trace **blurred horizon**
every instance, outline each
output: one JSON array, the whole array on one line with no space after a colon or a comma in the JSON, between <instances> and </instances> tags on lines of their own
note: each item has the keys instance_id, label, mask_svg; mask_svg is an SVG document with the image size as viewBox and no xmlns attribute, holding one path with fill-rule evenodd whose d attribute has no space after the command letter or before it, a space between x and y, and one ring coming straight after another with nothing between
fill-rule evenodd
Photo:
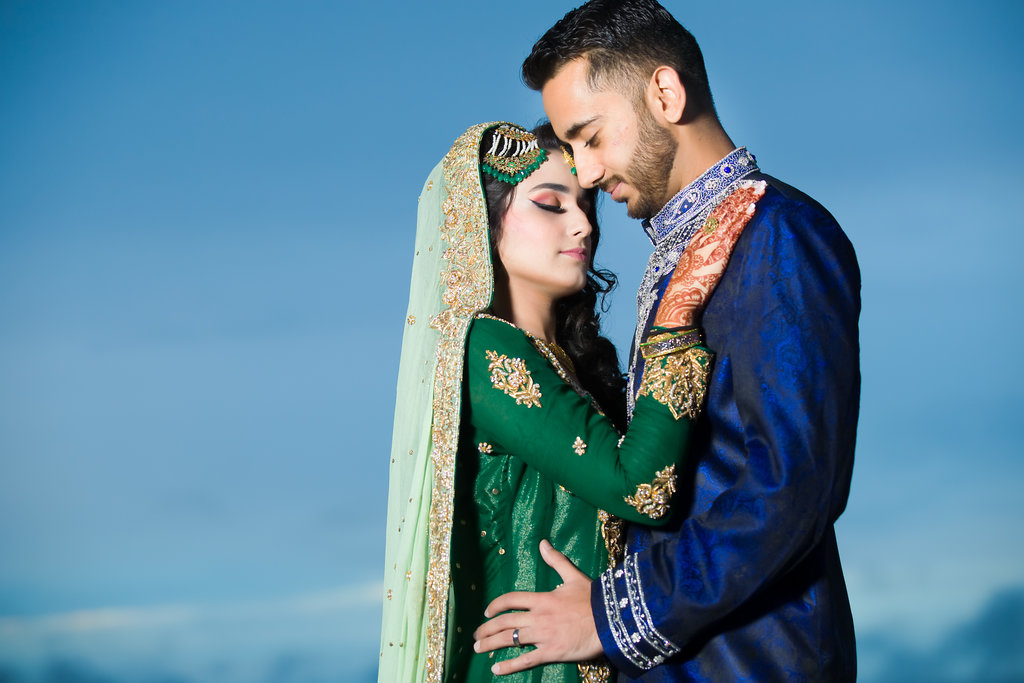
<instances>
[{"instance_id":1,"label":"blurred horizon","mask_svg":"<svg viewBox=\"0 0 1024 683\"><path fill-rule=\"evenodd\" d=\"M514 9L459 4L347 6L320 0L285 6L265 1L161 4L116 0L108 3L0 2L0 683L369 681L376 679L390 430L419 191L427 174L466 126L500 118L532 125L544 116L539 97L520 83L519 67L534 40L576 3L522 2ZM1024 6L1013 2L822 5L803 0L778 5L663 3L701 43L720 117L735 142L752 150L764 171L812 195L835 215L856 247L862 271L862 405L851 499L836 528L857 629L861 681L1024 681L1024 555L1018 499L1024 472L1014 421L1024 403L1019 343L1024 276L1015 261L1024 243L1016 200L1020 180ZM602 324L624 360L635 320L635 292L651 246L621 206L602 201L599 263L620 277Z\"/></svg>"}]
</instances>

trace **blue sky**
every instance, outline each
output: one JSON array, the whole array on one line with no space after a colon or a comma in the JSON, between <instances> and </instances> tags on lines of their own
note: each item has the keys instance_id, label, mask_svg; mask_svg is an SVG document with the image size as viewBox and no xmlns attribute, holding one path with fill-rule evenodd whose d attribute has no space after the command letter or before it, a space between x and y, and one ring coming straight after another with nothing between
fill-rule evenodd
<instances>
[{"instance_id":1,"label":"blue sky","mask_svg":"<svg viewBox=\"0 0 1024 683\"><path fill-rule=\"evenodd\" d=\"M324 2L36 3L6 1L0 12L0 680L318 681L371 679L375 671L390 426L419 188L459 132L481 120L508 119L531 125L543 115L538 97L519 82L518 67L533 41L574 3L358 5ZM1019 494L1024 476L1018 432L1022 395L1021 333L1021 131L1024 7L1017 3L669 3L665 3L702 44L721 119L734 140L755 152L763 169L818 198L840 220L857 248L863 275L863 400L852 494L837 530L859 633L862 680L982 680L998 667L1023 676L1024 626L1024 548ZM632 298L650 248L636 223L607 201L599 261L621 275L607 329L620 348L628 345L635 309Z\"/></svg>"}]
</instances>

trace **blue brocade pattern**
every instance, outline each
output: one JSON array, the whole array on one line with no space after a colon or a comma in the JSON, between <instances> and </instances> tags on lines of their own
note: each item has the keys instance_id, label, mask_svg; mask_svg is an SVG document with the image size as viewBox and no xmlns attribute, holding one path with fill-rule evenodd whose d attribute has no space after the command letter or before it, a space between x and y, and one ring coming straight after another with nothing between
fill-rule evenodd
<instances>
[{"instance_id":1,"label":"blue brocade pattern","mask_svg":"<svg viewBox=\"0 0 1024 683\"><path fill-rule=\"evenodd\" d=\"M663 529L630 526L625 562L606 572L592 587L592 604L603 648L620 672L618 680L673 681L770 681L855 680L856 670L854 630L832 525L846 506L852 469L860 386L858 330L860 275L852 246L832 216L812 199L768 176L756 172L746 177L766 180L770 185L736 246L728 268L704 313L703 326L708 345L715 353L706 413L697 422L691 441L688 472L682 473L676 520ZM670 270L657 283L658 297L663 292Z\"/></svg>"}]
</instances>

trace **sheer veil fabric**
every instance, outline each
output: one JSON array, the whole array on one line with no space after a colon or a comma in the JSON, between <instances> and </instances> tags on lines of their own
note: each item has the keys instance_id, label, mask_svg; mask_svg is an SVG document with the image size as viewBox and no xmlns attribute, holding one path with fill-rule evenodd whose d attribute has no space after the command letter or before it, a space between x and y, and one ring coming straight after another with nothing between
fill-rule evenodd
<instances>
[{"instance_id":1,"label":"sheer veil fabric","mask_svg":"<svg viewBox=\"0 0 1024 683\"><path fill-rule=\"evenodd\" d=\"M445 656L447 607L451 577L449 563L456 454L459 437L465 343L471 320L492 303L493 279L486 205L480 175L479 146L484 132L500 122L473 125L456 140L445 157L431 172L420 194L411 287L400 362L391 456L379 682L442 681Z\"/></svg>"}]
</instances>

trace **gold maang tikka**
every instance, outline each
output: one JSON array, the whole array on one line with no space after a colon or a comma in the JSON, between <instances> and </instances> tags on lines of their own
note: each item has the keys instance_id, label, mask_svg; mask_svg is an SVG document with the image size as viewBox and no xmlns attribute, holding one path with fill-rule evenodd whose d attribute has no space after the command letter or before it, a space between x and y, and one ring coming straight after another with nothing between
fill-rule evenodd
<instances>
[{"instance_id":1,"label":"gold maang tikka","mask_svg":"<svg viewBox=\"0 0 1024 683\"><path fill-rule=\"evenodd\" d=\"M516 185L542 165L547 158L547 151L539 146L537 139L532 133L514 124L503 123L487 131L491 141L483 155L481 166L482 171L504 182Z\"/></svg>"}]
</instances>

